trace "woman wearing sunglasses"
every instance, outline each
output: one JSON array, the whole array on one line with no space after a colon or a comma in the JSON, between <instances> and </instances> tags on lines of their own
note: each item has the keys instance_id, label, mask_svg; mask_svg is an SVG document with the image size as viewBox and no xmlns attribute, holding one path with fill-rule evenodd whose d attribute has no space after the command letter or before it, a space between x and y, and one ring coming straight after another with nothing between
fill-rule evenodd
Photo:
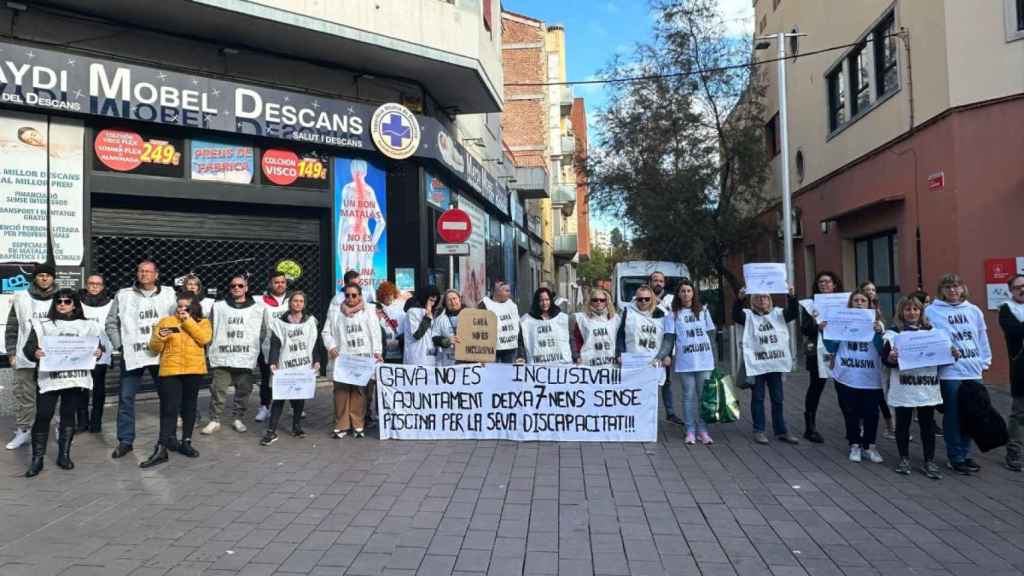
<instances>
[{"instance_id":1,"label":"woman wearing sunglasses","mask_svg":"<svg viewBox=\"0 0 1024 576\"><path fill-rule=\"evenodd\" d=\"M584 312L576 313L573 318L573 356L576 363L591 366L603 366L612 364L616 361L615 348L615 341L620 319L616 312L609 293L601 288L593 288L590 293L588 306Z\"/></svg>"},{"instance_id":2,"label":"woman wearing sunglasses","mask_svg":"<svg viewBox=\"0 0 1024 576\"><path fill-rule=\"evenodd\" d=\"M632 306L626 308L622 312L616 339L616 357L620 359L623 353L649 357L653 360L660 349L664 331L664 310L658 306L653 290L647 284L639 287L636 291Z\"/></svg>"},{"instance_id":3,"label":"woman wearing sunglasses","mask_svg":"<svg viewBox=\"0 0 1024 576\"><path fill-rule=\"evenodd\" d=\"M66 470L74 469L74 464L70 457L77 406L82 396L81 390L90 390L92 386L92 376L89 370L45 371L40 369L37 373L38 389L36 399L36 412L31 434L32 450L32 460L25 477L36 477L43 468L43 461L48 441L50 424L59 399L60 403L60 420L57 465ZM45 319L32 321L32 329L22 350L25 357L40 361L45 355L44 338L48 336L65 336L95 338L97 345L95 354L97 358L102 356L103 348L99 343L101 330L97 323L84 317L78 294L73 290L65 288L56 291Z\"/></svg>"},{"instance_id":4,"label":"woman wearing sunglasses","mask_svg":"<svg viewBox=\"0 0 1024 576\"><path fill-rule=\"evenodd\" d=\"M175 314L161 319L151 334L150 349L160 355L158 390L159 394L160 416L159 438L153 453L140 467L147 468L168 461L168 450L176 450L183 455L194 458L200 455L192 446L191 440L196 418L196 410L198 390L207 372L205 349L212 339L212 328L209 320L204 318L199 299L190 292L184 291L177 295ZM177 419L180 414L182 421L182 441L177 441Z\"/></svg>"},{"instance_id":5,"label":"woman wearing sunglasses","mask_svg":"<svg viewBox=\"0 0 1024 576\"><path fill-rule=\"evenodd\" d=\"M373 357L377 362L382 362L382 332L379 325L375 309L363 306L362 288L357 284L352 282L344 287L344 306L350 309L362 307L359 311L351 314L342 311L341 306L333 306L328 313L328 318L321 333L325 347L332 363L341 355ZM335 418L333 437L339 439L346 437L350 432L357 438L364 438L367 384L358 384L334 381ZM333 373L333 364L329 372Z\"/></svg>"}]
</instances>

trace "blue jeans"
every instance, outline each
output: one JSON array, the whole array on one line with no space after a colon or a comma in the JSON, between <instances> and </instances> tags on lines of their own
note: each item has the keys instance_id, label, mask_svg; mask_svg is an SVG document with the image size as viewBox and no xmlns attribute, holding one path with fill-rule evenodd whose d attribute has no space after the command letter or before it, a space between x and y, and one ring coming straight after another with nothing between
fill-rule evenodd
<instances>
[{"instance_id":1,"label":"blue jeans","mask_svg":"<svg viewBox=\"0 0 1024 576\"><path fill-rule=\"evenodd\" d=\"M117 422L117 436L120 444L133 445L135 437L135 400L138 389L141 385L144 372L148 371L155 385L157 381L159 367L155 365L147 366L130 371L126 370L124 360L122 356Z\"/></svg>"},{"instance_id":2,"label":"blue jeans","mask_svg":"<svg viewBox=\"0 0 1024 576\"><path fill-rule=\"evenodd\" d=\"M940 384L944 407L943 424L943 435L948 459L952 463L960 463L969 456L970 438L962 436L960 432L958 409L958 394L961 380L941 380Z\"/></svg>"},{"instance_id":3,"label":"blue jeans","mask_svg":"<svg viewBox=\"0 0 1024 576\"><path fill-rule=\"evenodd\" d=\"M687 433L698 433L707 432L706 424L700 415L700 401L704 383L709 376L711 372L676 372L672 371L670 382L679 382L683 392L683 419Z\"/></svg>"},{"instance_id":4,"label":"blue jeans","mask_svg":"<svg viewBox=\"0 0 1024 576\"><path fill-rule=\"evenodd\" d=\"M784 418L783 377L782 373L768 373L754 377L754 383L751 396L751 412L754 432L766 432L766 423L764 407L766 388L771 400L771 413L774 435L778 436L788 433Z\"/></svg>"}]
</instances>

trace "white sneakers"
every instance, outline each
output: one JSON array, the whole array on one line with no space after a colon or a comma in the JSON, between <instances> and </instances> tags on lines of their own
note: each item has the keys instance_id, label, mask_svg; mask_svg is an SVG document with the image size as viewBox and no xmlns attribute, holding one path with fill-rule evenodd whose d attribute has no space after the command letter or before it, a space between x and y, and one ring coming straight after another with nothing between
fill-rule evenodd
<instances>
[{"instance_id":1,"label":"white sneakers","mask_svg":"<svg viewBox=\"0 0 1024 576\"><path fill-rule=\"evenodd\" d=\"M200 433L204 435L209 435L214 433L220 430L221 426L219 422L215 421L210 421L205 427L201 429Z\"/></svg>"},{"instance_id":2,"label":"white sneakers","mask_svg":"<svg viewBox=\"0 0 1024 576\"><path fill-rule=\"evenodd\" d=\"M883 463L884 459L873 445L863 449L858 445L851 445L849 451L849 460L853 462L861 462L864 456L873 463Z\"/></svg>"},{"instance_id":3,"label":"white sneakers","mask_svg":"<svg viewBox=\"0 0 1024 576\"><path fill-rule=\"evenodd\" d=\"M255 422L263 422L268 418L270 414L270 410L265 406L261 405L255 418Z\"/></svg>"},{"instance_id":4,"label":"white sneakers","mask_svg":"<svg viewBox=\"0 0 1024 576\"><path fill-rule=\"evenodd\" d=\"M235 419L232 425L233 429L237 432L242 433L246 432L247 428L241 420Z\"/></svg>"},{"instance_id":5,"label":"white sneakers","mask_svg":"<svg viewBox=\"0 0 1024 576\"><path fill-rule=\"evenodd\" d=\"M6 450L14 450L26 444L30 439L30 431L26 429L17 429L14 436L10 442L6 444Z\"/></svg>"}]
</instances>

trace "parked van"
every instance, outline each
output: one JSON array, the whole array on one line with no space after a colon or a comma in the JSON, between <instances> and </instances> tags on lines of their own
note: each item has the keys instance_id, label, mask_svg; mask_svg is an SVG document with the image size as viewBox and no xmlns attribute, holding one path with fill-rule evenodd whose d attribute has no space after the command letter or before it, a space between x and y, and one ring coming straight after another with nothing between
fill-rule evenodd
<instances>
[{"instance_id":1,"label":"parked van","mask_svg":"<svg viewBox=\"0 0 1024 576\"><path fill-rule=\"evenodd\" d=\"M642 285L647 283L651 274L655 272L662 272L666 277L665 294L673 294L680 281L685 278L691 278L688 269L685 264L662 261L629 261L616 264L613 278L615 295L617 306L621 309L632 301L636 290Z\"/></svg>"}]
</instances>

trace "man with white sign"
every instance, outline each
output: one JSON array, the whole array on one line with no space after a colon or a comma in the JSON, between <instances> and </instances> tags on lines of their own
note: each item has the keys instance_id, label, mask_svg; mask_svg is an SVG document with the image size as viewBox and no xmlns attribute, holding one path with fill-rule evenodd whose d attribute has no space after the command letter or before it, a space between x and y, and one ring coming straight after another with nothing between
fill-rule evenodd
<instances>
[{"instance_id":1,"label":"man with white sign","mask_svg":"<svg viewBox=\"0 0 1024 576\"><path fill-rule=\"evenodd\" d=\"M330 310L321 334L332 364L332 375L336 374L336 364L341 355L371 357L378 362L382 362L383 347L381 333L375 310L362 307L360 311L350 315L335 307ZM367 383L334 379L335 419L333 438L342 439L351 433L357 438L365 437L365 424ZM363 303L361 286L354 283L344 286L345 307L360 308Z\"/></svg>"},{"instance_id":2,"label":"man with white sign","mask_svg":"<svg viewBox=\"0 0 1024 576\"><path fill-rule=\"evenodd\" d=\"M785 264L775 263L749 263L743 265L745 287L750 294L789 294L789 286L786 274Z\"/></svg>"},{"instance_id":3,"label":"man with white sign","mask_svg":"<svg viewBox=\"0 0 1024 576\"><path fill-rule=\"evenodd\" d=\"M108 313L106 323L106 333L114 349L122 352L117 424L118 445L112 453L112 458L120 458L133 451L135 435L135 400L137 391L141 386L144 373L148 372L154 383L158 381L159 355L151 350L149 344L152 330L162 317L173 315L176 309L176 300L173 288L158 285L159 271L154 260L144 259L136 267L136 281L132 286L119 290Z\"/></svg>"},{"instance_id":4,"label":"man with white sign","mask_svg":"<svg viewBox=\"0 0 1024 576\"><path fill-rule=\"evenodd\" d=\"M89 368L104 351L98 342L101 330L96 323L85 318L77 292L66 287L56 292L46 318L32 321L31 329L21 353L39 362L38 381L39 390L32 432L32 460L25 477L34 477L40 473L48 441L50 424L59 399L61 404L57 463L62 469L69 470L75 467L70 457L71 446L75 431L75 416L82 389L89 390L93 384ZM61 357L53 366L43 365L50 355ZM83 349L87 358L91 355L91 361L81 359ZM58 343L60 348L49 349L48 345Z\"/></svg>"},{"instance_id":5,"label":"man with white sign","mask_svg":"<svg viewBox=\"0 0 1024 576\"><path fill-rule=\"evenodd\" d=\"M52 299L56 289L54 285L55 269L52 264L37 264L32 274L32 283L27 290L17 292L7 318L5 333L5 348L9 356L10 365L14 370L14 384L13 393L17 426L14 438L5 446L9 450L17 449L29 441L36 410L36 380L34 360L24 355L22 351L32 327L32 321L45 318L51 306Z\"/></svg>"},{"instance_id":6,"label":"man with white sign","mask_svg":"<svg viewBox=\"0 0 1024 576\"><path fill-rule=\"evenodd\" d=\"M491 311L496 315L498 322L498 331L496 349L496 362L509 364L514 363L518 346L520 327L520 316L518 306L511 298L511 287L507 282L497 281L494 285L492 296L483 298L479 307Z\"/></svg>"},{"instance_id":7,"label":"man with white sign","mask_svg":"<svg viewBox=\"0 0 1024 576\"><path fill-rule=\"evenodd\" d=\"M213 373L210 389L210 421L200 432L205 435L217 432L221 427L220 420L224 412L228 388L234 385L235 393L232 411L233 417L232 427L240 434L248 430L243 421L254 382L254 373L257 368L264 327L264 304L248 294L248 278L243 275L235 275L230 279L228 297L215 303L212 310L213 338L209 347L209 363Z\"/></svg>"}]
</instances>

